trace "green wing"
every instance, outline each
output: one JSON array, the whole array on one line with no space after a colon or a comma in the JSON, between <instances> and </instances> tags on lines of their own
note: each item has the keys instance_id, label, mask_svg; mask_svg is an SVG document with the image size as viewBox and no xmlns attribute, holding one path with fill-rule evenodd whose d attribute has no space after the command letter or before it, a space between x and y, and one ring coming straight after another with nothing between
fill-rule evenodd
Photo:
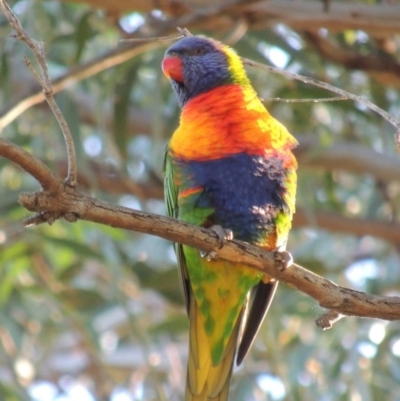
<instances>
[{"instance_id":1,"label":"green wing","mask_svg":"<svg viewBox=\"0 0 400 401\"><path fill-rule=\"evenodd\" d=\"M164 161L164 197L166 205L166 212L168 216L178 219L179 218L178 199L178 188L175 183L173 163L167 149ZM179 270L180 285L185 301L187 313L189 314L190 296L190 285L188 277L185 257L183 252L183 248L181 244L175 243L174 246L177 257L177 259Z\"/></svg>"}]
</instances>

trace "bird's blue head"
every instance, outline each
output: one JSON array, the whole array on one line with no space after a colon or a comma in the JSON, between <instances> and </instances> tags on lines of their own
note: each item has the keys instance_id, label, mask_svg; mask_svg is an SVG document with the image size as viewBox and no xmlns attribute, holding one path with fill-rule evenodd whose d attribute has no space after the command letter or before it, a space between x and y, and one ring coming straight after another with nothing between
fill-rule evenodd
<instances>
[{"instance_id":1,"label":"bird's blue head","mask_svg":"<svg viewBox=\"0 0 400 401\"><path fill-rule=\"evenodd\" d=\"M179 102L182 108L188 100L200 94L208 91L218 86L235 83L242 85L250 85L239 56L230 48L215 40L199 36L190 36L182 39L175 43L166 51L162 66L163 72L170 80Z\"/></svg>"}]
</instances>

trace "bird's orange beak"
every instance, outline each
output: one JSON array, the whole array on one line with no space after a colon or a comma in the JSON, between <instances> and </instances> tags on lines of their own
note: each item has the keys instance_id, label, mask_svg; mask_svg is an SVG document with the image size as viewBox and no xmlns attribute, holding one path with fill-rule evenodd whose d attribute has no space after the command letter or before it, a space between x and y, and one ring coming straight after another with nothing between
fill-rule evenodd
<instances>
[{"instance_id":1,"label":"bird's orange beak","mask_svg":"<svg viewBox=\"0 0 400 401\"><path fill-rule=\"evenodd\" d=\"M182 60L178 57L174 56L168 56L163 59L162 64L162 69L164 74L167 78L172 79L179 82L183 82L182 64Z\"/></svg>"}]
</instances>

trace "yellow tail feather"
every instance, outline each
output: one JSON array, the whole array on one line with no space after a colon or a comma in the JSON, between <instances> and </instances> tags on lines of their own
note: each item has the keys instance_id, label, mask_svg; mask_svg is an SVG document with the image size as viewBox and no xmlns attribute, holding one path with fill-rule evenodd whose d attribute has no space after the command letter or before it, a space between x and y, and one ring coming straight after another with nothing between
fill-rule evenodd
<instances>
[{"instance_id":1,"label":"yellow tail feather","mask_svg":"<svg viewBox=\"0 0 400 401\"><path fill-rule=\"evenodd\" d=\"M218 365L212 366L210 347L208 339L205 332L201 315L193 295L190 304L190 316L189 349L187 379L185 395L185 401L228 401L230 382L232 372L234 359L236 352L236 348L242 317L242 312L239 316L234 329L228 343L223 357Z\"/></svg>"}]
</instances>

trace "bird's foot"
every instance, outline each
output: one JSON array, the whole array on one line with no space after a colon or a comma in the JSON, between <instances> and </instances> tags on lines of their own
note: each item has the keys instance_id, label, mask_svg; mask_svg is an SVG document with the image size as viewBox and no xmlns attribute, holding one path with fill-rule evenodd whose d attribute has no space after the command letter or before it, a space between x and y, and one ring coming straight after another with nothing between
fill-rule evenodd
<instances>
[{"instance_id":1,"label":"bird's foot","mask_svg":"<svg viewBox=\"0 0 400 401\"><path fill-rule=\"evenodd\" d=\"M278 269L282 272L286 270L288 268L293 264L293 258L291 254L285 250L281 251L280 252L279 250L275 252L274 257L275 267Z\"/></svg>"},{"instance_id":2,"label":"bird's foot","mask_svg":"<svg viewBox=\"0 0 400 401\"><path fill-rule=\"evenodd\" d=\"M233 238L233 234L232 230L228 229L225 229L219 225L213 225L208 229L210 230L217 234L219 242L219 246L218 249L221 249L223 246L227 241L231 241Z\"/></svg>"},{"instance_id":3,"label":"bird's foot","mask_svg":"<svg viewBox=\"0 0 400 401\"><path fill-rule=\"evenodd\" d=\"M214 225L208 228L210 230L217 234L219 242L218 250L219 249L221 249L226 242L232 240L233 238L233 234L232 230L228 229L224 229L224 228L218 225ZM200 254L202 258L206 258L207 262L218 258L218 255L216 251L214 251L204 252L200 251Z\"/></svg>"},{"instance_id":4,"label":"bird's foot","mask_svg":"<svg viewBox=\"0 0 400 401\"><path fill-rule=\"evenodd\" d=\"M209 262L213 260L214 260L218 259L218 255L216 251L208 251L210 252L198 251L200 252L200 256L205 259Z\"/></svg>"}]
</instances>

